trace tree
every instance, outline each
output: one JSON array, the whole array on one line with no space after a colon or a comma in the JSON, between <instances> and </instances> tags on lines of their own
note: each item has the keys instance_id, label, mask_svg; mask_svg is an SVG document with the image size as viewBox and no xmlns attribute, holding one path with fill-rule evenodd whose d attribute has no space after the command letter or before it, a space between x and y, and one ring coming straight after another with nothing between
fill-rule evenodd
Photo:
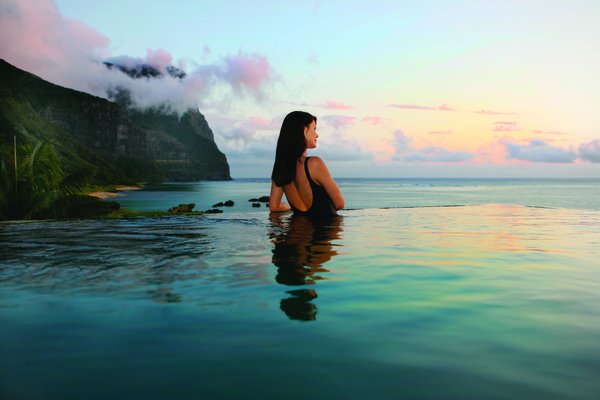
<instances>
[{"instance_id":1,"label":"tree","mask_svg":"<svg viewBox=\"0 0 600 400\"><path fill-rule=\"evenodd\" d=\"M2 157L0 168L0 219L33 219L56 218L64 217L67 213L69 207L87 197L80 195L82 187L91 176L92 171L83 168L67 174L63 171L59 157L52 142L46 140L34 144L27 144L19 146L15 152L18 161L12 163L16 166L16 172L10 168Z\"/></svg>"}]
</instances>

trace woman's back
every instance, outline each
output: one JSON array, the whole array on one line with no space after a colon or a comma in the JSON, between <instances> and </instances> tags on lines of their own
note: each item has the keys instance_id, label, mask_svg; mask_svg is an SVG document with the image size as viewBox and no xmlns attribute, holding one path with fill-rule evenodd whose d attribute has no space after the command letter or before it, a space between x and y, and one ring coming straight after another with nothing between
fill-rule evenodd
<instances>
[{"instance_id":1,"label":"woman's back","mask_svg":"<svg viewBox=\"0 0 600 400\"><path fill-rule=\"evenodd\" d=\"M326 216L337 215L336 209L333 205L331 200L324 187L320 185L312 179L311 168L312 167L313 173L317 172L314 163L310 163L311 157L305 157L303 162L297 162L296 178L289 184L284 186L283 190L287 198L294 213L306 215L311 215Z\"/></svg>"},{"instance_id":2,"label":"woman's back","mask_svg":"<svg viewBox=\"0 0 600 400\"><path fill-rule=\"evenodd\" d=\"M308 157L304 160L298 160L296 167L296 174L293 181L283 187L284 192L288 201L293 208L298 210L305 211L309 209L312 204L312 190L305 171L305 163Z\"/></svg>"}]
</instances>

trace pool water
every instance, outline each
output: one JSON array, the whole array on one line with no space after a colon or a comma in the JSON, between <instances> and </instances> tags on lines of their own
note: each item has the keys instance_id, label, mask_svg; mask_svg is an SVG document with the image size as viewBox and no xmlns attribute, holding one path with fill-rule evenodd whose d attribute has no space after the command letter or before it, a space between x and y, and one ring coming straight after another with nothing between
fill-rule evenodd
<instances>
[{"instance_id":1,"label":"pool water","mask_svg":"<svg viewBox=\"0 0 600 400\"><path fill-rule=\"evenodd\" d=\"M268 213L229 211L220 215L8 223L0 224L0 398L13 399L287 398L420 399L595 399L600 391L600 237L600 210L491 205L346 210L334 219L316 221L284 215L269 217Z\"/></svg>"}]
</instances>

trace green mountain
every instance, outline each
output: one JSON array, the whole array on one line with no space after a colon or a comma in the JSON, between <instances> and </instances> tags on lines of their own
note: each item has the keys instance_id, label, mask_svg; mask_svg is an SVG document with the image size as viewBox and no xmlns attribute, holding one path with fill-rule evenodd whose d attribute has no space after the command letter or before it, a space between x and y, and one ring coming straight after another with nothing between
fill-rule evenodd
<instances>
[{"instance_id":1,"label":"green mountain","mask_svg":"<svg viewBox=\"0 0 600 400\"><path fill-rule=\"evenodd\" d=\"M215 145L213 133L204 117L198 110L190 109L181 116L159 109L143 111L135 110L101 98L50 83L34 75L19 69L0 59L0 152L5 160L11 160L14 134L19 144L49 140L53 142L66 172L84 168L94 170L93 183L104 184L143 181L231 180L227 158Z\"/></svg>"}]
</instances>

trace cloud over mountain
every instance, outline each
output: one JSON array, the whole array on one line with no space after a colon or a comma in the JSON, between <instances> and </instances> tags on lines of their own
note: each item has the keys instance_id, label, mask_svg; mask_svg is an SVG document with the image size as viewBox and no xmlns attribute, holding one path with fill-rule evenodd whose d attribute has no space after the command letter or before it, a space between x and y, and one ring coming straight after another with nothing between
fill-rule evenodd
<instances>
[{"instance_id":1,"label":"cloud over mountain","mask_svg":"<svg viewBox=\"0 0 600 400\"><path fill-rule=\"evenodd\" d=\"M250 96L257 99L265 98L265 88L275 79L275 73L267 58L259 54L240 52L233 55L226 55L211 63L201 65L179 77L163 74L152 79L134 79L117 69L108 69L102 62L108 60L112 63L134 68L141 65L148 65L164 73L168 66L184 69L183 63L173 66L173 58L167 50L162 49L148 50L144 58L125 56L113 57L109 51L110 40L89 26L79 21L63 17L54 3L50 0L3 0L0 7L0 57L17 66L54 83L106 98L117 89L124 89L130 92L134 105L145 107L167 104L175 110L180 111L196 106L214 93L217 87L227 87L233 96Z\"/></svg>"}]
</instances>

